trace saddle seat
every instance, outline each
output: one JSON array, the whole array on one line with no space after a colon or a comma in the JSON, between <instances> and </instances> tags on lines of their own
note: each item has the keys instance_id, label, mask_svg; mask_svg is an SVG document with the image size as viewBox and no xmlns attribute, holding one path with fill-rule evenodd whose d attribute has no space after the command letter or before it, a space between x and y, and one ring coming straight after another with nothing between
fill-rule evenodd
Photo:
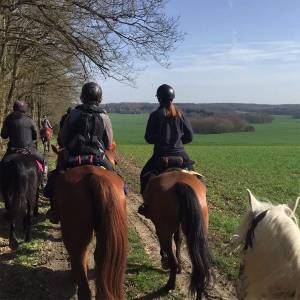
<instances>
[{"instance_id":1,"label":"saddle seat","mask_svg":"<svg viewBox=\"0 0 300 300\"><path fill-rule=\"evenodd\" d=\"M5 163L9 162L15 159L20 157L20 155L22 156L26 156L35 155L27 148L21 148L11 147L1 161L2 164ZM45 165L37 159L35 159L38 169L41 173L44 173L45 169Z\"/></svg>"},{"instance_id":2,"label":"saddle seat","mask_svg":"<svg viewBox=\"0 0 300 300\"><path fill-rule=\"evenodd\" d=\"M103 169L112 170L113 170L113 167L107 158L103 155L100 156L91 154L85 155L87 154L82 154L84 155L75 155L77 156L70 155L67 160L66 165L67 168L73 168L78 166L87 165L93 165L98 167L102 167Z\"/></svg>"},{"instance_id":3,"label":"saddle seat","mask_svg":"<svg viewBox=\"0 0 300 300\"><path fill-rule=\"evenodd\" d=\"M143 174L143 176L146 180L148 183L149 178L153 176L157 176L161 174L161 173L168 172L176 170L181 171L185 171L187 172L192 170L193 168L192 166L195 162L190 160L185 162L181 156L163 156L157 158L153 169Z\"/></svg>"}]
</instances>

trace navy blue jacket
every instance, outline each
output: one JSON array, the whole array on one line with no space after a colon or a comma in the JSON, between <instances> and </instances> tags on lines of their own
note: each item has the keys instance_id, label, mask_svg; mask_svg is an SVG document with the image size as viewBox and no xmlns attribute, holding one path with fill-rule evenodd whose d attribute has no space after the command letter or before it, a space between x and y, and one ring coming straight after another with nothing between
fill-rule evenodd
<instances>
[{"instance_id":1,"label":"navy blue jacket","mask_svg":"<svg viewBox=\"0 0 300 300\"><path fill-rule=\"evenodd\" d=\"M183 145L191 142L193 138L193 131L189 120L185 118L181 112L181 117L172 118L166 117L165 108L160 107L149 115L149 119L147 125L145 136L145 140L150 144L154 144L154 155L174 155L182 153L185 150Z\"/></svg>"}]
</instances>

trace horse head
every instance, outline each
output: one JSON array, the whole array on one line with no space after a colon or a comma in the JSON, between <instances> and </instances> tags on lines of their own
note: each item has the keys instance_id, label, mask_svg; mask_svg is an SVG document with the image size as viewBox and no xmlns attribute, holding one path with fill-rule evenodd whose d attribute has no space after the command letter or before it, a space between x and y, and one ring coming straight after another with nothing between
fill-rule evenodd
<instances>
[{"instance_id":1,"label":"horse head","mask_svg":"<svg viewBox=\"0 0 300 300\"><path fill-rule=\"evenodd\" d=\"M262 202L256 199L249 189L247 190L250 207L239 228L238 233L235 237L238 244L243 246L242 257L242 268L240 273L237 288L238 299L241 299L246 294L248 299L257 299L264 296L268 299L274 299L276 294L276 300L280 295L281 299L287 299L287 295L300 293L299 286L300 270L299 266L300 240L300 232L295 213L300 200L299 196L294 203L286 204L273 204L266 202ZM274 270L280 270L280 272L274 272Z\"/></svg>"},{"instance_id":2,"label":"horse head","mask_svg":"<svg viewBox=\"0 0 300 300\"><path fill-rule=\"evenodd\" d=\"M275 212L273 213L278 213L282 212L290 218L297 222L295 215L296 210L300 201L300 196L294 202L287 204L272 205L271 203L267 202L262 202L256 199L256 198L249 189L247 189L248 197L250 208L246 213L233 239L233 246L236 246L244 242L248 231L251 224L259 215L266 211Z\"/></svg>"}]
</instances>

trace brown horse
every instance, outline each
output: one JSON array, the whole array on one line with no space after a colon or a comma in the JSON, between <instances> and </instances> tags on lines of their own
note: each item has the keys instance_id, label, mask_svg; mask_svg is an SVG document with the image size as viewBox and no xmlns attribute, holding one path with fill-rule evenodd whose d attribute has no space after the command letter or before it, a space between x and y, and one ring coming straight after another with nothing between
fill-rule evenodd
<instances>
[{"instance_id":1,"label":"brown horse","mask_svg":"<svg viewBox=\"0 0 300 300\"><path fill-rule=\"evenodd\" d=\"M50 144L53 133L53 130L51 128L47 127L44 127L40 129L40 135L44 148L44 153L49 152L50 150Z\"/></svg>"},{"instance_id":2,"label":"brown horse","mask_svg":"<svg viewBox=\"0 0 300 300\"><path fill-rule=\"evenodd\" d=\"M124 293L123 289L127 254L127 221L126 204L123 179L114 172L103 169L93 166L81 166L67 170L65 174L61 175L56 185L55 192L55 202L60 217L63 240L71 260L71 266L73 279L78 286L78 299L91 299L91 292L88 283L88 277L87 273L88 269L87 261L88 255L88 247L92 240L94 231L96 236L96 246L94 254L96 277L96 299L111 300L119 300L124 299ZM108 153L109 158L112 159L111 153Z\"/></svg>"},{"instance_id":3,"label":"brown horse","mask_svg":"<svg viewBox=\"0 0 300 300\"><path fill-rule=\"evenodd\" d=\"M208 209L206 199L206 185L195 176L179 170L173 170L151 178L143 195L145 205L140 208L139 212L143 214L154 223L162 252L166 253L170 269L170 274L169 279L165 287L166 290L175 289L176 273L181 271L180 250L180 242L179 233L181 228L186 237L189 254L192 264L192 271L190 285L190 292L193 296L197 294L197 299L201 299L204 290L209 282L211 258L208 248L207 242L208 222ZM172 238L174 236L176 247L176 257L172 248Z\"/></svg>"}]
</instances>

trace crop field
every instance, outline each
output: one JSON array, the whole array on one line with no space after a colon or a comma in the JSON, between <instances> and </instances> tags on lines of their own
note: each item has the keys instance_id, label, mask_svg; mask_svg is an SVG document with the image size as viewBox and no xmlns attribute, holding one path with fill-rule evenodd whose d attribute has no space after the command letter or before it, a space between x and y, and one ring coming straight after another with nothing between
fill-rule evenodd
<instances>
[{"instance_id":1,"label":"crop field","mask_svg":"<svg viewBox=\"0 0 300 300\"><path fill-rule=\"evenodd\" d=\"M282 203L294 201L300 194L300 121L289 117L277 116L272 123L255 125L256 131L252 132L211 135L196 135L192 144L185 146L191 159L195 161L195 169L204 175L208 188L208 199L210 210L210 227L209 236L212 252L218 266L231 278L236 278L238 268L235 254L230 255L231 251L229 245L230 239L241 217L248 207L246 188L250 189L258 199ZM142 167L152 153L152 145L146 145L143 138L147 120L147 115L124 115L112 114L111 117L119 152L138 167ZM298 215L300 215L300 209L298 208Z\"/></svg>"}]
</instances>

